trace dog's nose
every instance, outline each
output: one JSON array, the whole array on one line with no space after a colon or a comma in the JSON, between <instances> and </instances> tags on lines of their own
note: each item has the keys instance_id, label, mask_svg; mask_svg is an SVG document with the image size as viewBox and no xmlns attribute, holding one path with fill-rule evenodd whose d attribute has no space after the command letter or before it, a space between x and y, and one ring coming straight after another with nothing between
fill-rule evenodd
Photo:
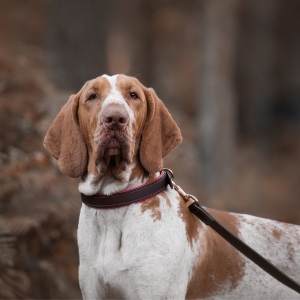
<instances>
[{"instance_id":1,"label":"dog's nose","mask_svg":"<svg viewBox=\"0 0 300 300\"><path fill-rule=\"evenodd\" d=\"M125 109L118 107L111 107L106 109L105 110L102 114L101 118L103 123L110 128L114 129L112 128L120 129L126 125L128 121L129 117L127 112Z\"/></svg>"}]
</instances>

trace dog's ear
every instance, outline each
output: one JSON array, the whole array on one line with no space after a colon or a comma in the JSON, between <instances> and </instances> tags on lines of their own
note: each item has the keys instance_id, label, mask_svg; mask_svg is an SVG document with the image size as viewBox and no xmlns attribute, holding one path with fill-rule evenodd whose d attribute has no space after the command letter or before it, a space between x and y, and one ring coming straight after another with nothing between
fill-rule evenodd
<instances>
[{"instance_id":1,"label":"dog's ear","mask_svg":"<svg viewBox=\"0 0 300 300\"><path fill-rule=\"evenodd\" d=\"M160 171L163 167L163 162L162 158L174 148L182 142L182 138L180 130L163 103L157 96L154 89L142 87L147 100L147 115L142 135L140 149L140 158L142 166L150 173L154 173Z\"/></svg>"},{"instance_id":2,"label":"dog's ear","mask_svg":"<svg viewBox=\"0 0 300 300\"><path fill-rule=\"evenodd\" d=\"M78 120L78 113L79 100L81 92L76 95L71 95L67 103L63 107L53 122L44 139L44 146L52 156L58 160L58 166L61 172L71 177L76 178L82 175L86 169L87 165L87 151L85 143L83 139Z\"/></svg>"}]
</instances>

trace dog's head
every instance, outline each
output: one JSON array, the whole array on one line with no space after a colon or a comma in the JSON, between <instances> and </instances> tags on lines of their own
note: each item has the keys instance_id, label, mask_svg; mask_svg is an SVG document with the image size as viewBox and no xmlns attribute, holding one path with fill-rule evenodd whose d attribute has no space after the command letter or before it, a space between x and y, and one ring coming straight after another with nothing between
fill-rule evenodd
<instances>
[{"instance_id":1,"label":"dog's head","mask_svg":"<svg viewBox=\"0 0 300 300\"><path fill-rule=\"evenodd\" d=\"M162 158L181 142L182 138L179 129L161 100L157 96L153 89L144 87L137 79L123 75L108 76L104 75L86 83L76 95L72 95L53 122L44 140L44 145L51 155L58 159L58 166L63 173L71 177L78 177L89 173L98 176L103 175L110 166L114 173L123 172L134 162L138 160L149 173L153 173L162 169L163 165Z\"/></svg>"}]
</instances>

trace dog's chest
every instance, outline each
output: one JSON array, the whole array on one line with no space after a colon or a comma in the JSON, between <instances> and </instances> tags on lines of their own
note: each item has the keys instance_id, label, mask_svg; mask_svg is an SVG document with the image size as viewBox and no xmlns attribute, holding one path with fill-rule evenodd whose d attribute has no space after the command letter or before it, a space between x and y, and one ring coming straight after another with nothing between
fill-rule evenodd
<instances>
[{"instance_id":1,"label":"dog's chest","mask_svg":"<svg viewBox=\"0 0 300 300\"><path fill-rule=\"evenodd\" d=\"M98 210L83 206L81 210L78 232L78 241L80 257L80 283L82 291L93 291L93 298L96 294L98 298L131 298L138 293L141 299L155 292L160 296L166 290L175 295L185 291L193 264L194 256L187 240L185 224L177 213L178 206L175 204L170 207L165 198L159 195L160 200L159 213L160 219L153 217L153 210L144 211L140 204L136 204L118 209ZM140 287L137 293L136 286ZM195 248L195 253L200 250ZM84 297L89 299L89 294Z\"/></svg>"},{"instance_id":2,"label":"dog's chest","mask_svg":"<svg viewBox=\"0 0 300 300\"><path fill-rule=\"evenodd\" d=\"M112 209L108 210L101 210L91 209L83 205L81 212L78 231L78 240L80 256L81 270L84 274L84 278L93 284L105 286L111 290L120 290L119 283L123 284L126 279L125 275L127 267L124 263L124 257L126 249L122 243L123 236L122 223L124 220L124 216L128 208L120 209L116 210Z\"/></svg>"}]
</instances>

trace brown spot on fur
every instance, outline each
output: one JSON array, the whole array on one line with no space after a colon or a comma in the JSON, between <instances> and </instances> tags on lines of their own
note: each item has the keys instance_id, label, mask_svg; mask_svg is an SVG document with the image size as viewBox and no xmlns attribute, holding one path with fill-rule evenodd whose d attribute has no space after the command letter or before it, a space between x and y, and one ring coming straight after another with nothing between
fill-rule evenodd
<instances>
[{"instance_id":1,"label":"brown spot on fur","mask_svg":"<svg viewBox=\"0 0 300 300\"><path fill-rule=\"evenodd\" d=\"M159 210L160 204L160 198L159 200L158 196L155 196L142 202L141 207L141 212L143 213L147 210L151 210L151 216L154 220L154 222L157 220L161 220L161 211ZM159 195L163 197L166 201L166 204L170 207L171 207L171 203L169 198L168 197L165 192L161 192ZM153 177L151 180L149 178L148 182L149 181L153 180Z\"/></svg>"},{"instance_id":2,"label":"brown spot on fur","mask_svg":"<svg viewBox=\"0 0 300 300\"><path fill-rule=\"evenodd\" d=\"M206 227L206 238L203 242L203 247L206 246L206 250L201 261L194 267L193 276L188 285L186 299L204 298L212 297L224 289L231 291L235 289L244 275L245 265L245 261L238 251L209 227ZM238 221L236 217L226 212L224 212L207 209L211 215L232 232L238 236L239 232L238 227Z\"/></svg>"},{"instance_id":3,"label":"brown spot on fur","mask_svg":"<svg viewBox=\"0 0 300 300\"><path fill-rule=\"evenodd\" d=\"M159 210L160 204L160 199L156 196L142 202L141 207L141 212L143 213L147 210L151 210L151 216L154 220L154 222L158 220L161 220L161 211Z\"/></svg>"},{"instance_id":4,"label":"brown spot on fur","mask_svg":"<svg viewBox=\"0 0 300 300\"><path fill-rule=\"evenodd\" d=\"M187 237L188 243L189 243L191 247L193 247L193 243L196 242L199 236L199 232L203 225L195 215L191 214L188 208L183 199L179 196L177 196L177 198L179 202L179 215L182 219L185 224Z\"/></svg>"},{"instance_id":5,"label":"brown spot on fur","mask_svg":"<svg viewBox=\"0 0 300 300\"><path fill-rule=\"evenodd\" d=\"M273 229L273 235L276 239L280 239L282 235L282 231L281 230Z\"/></svg>"}]
</instances>

